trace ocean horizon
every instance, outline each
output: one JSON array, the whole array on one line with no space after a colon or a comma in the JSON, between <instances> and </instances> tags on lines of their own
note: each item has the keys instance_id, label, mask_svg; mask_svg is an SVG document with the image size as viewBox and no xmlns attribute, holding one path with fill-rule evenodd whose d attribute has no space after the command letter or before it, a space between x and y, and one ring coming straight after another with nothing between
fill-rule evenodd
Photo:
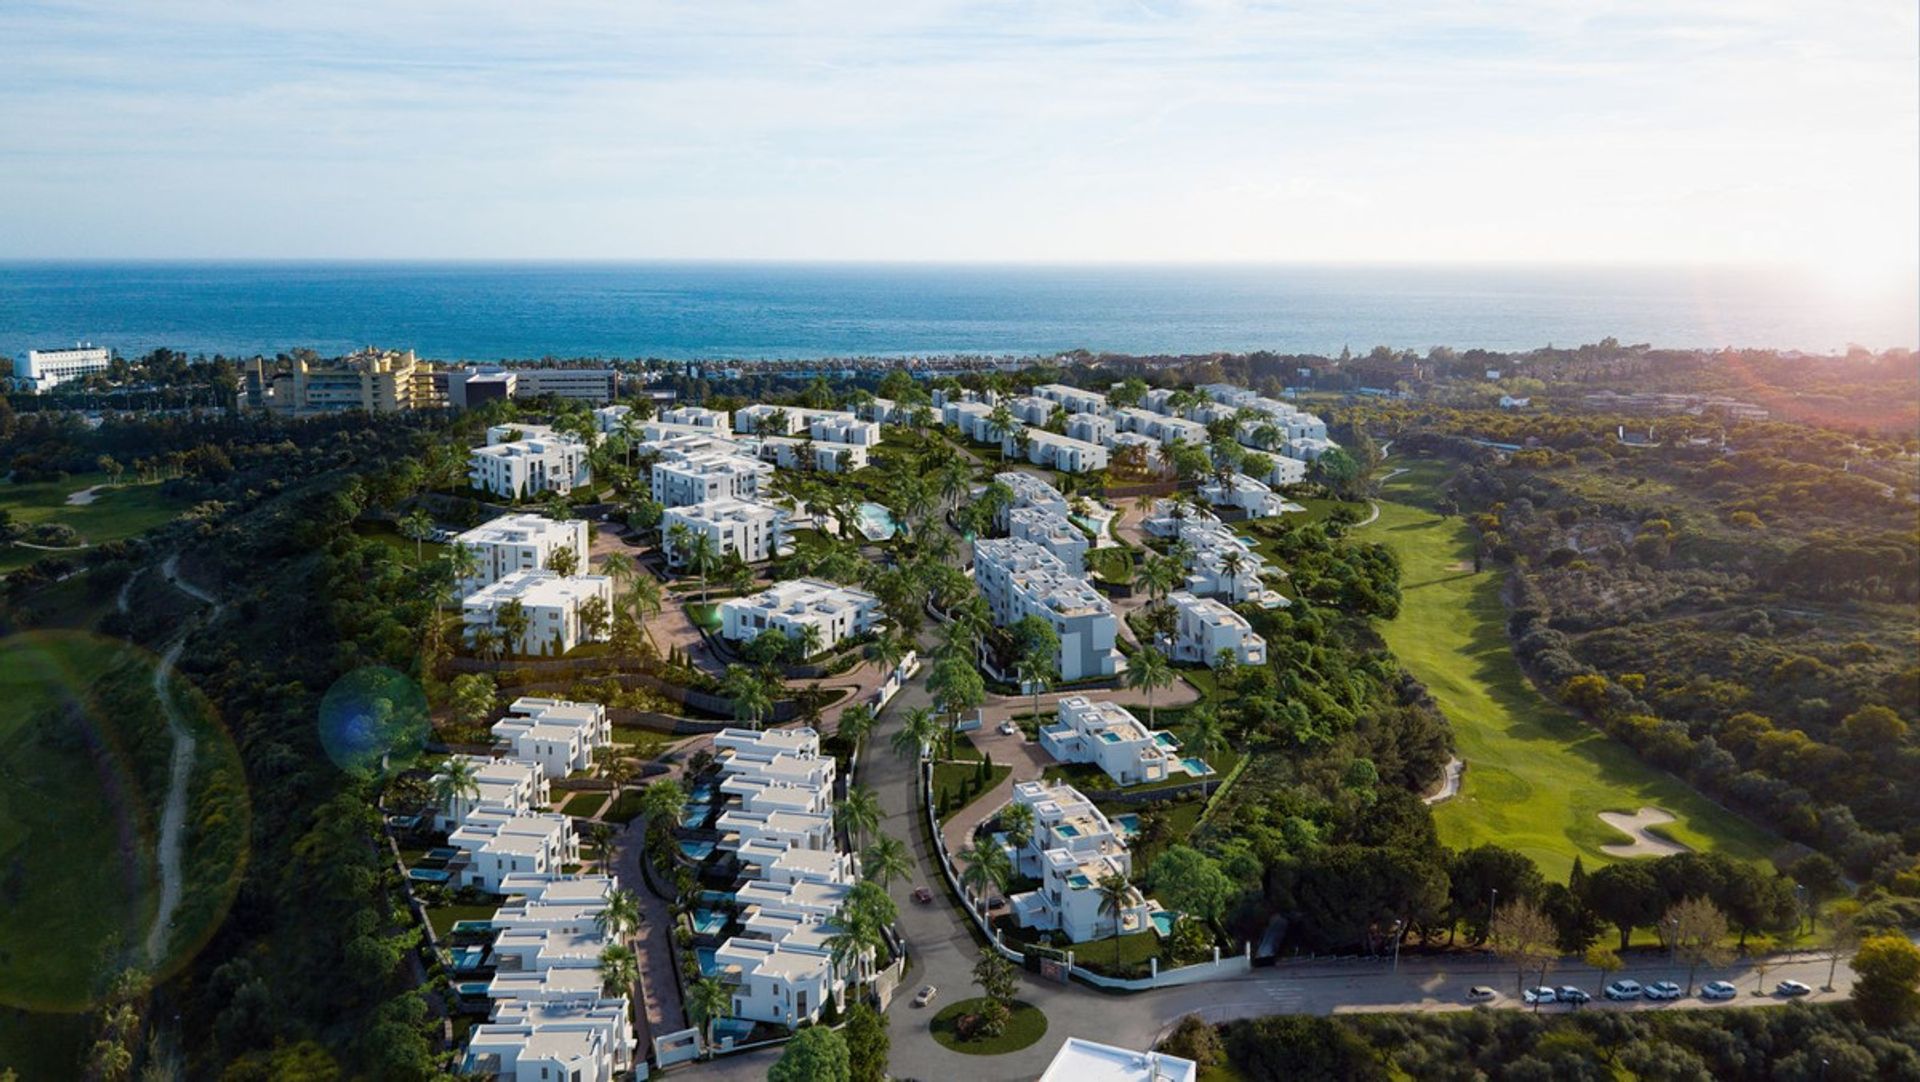
<instances>
[{"instance_id":1,"label":"ocean horizon","mask_svg":"<svg viewBox=\"0 0 1920 1082\"><path fill-rule=\"evenodd\" d=\"M330 355L369 345L413 350L433 359L481 361L566 357L748 360L951 355L1046 355L1073 349L1142 355L1266 351L1325 354L1375 347L1521 350L1615 339L1665 348L1751 347L1827 353L1857 343L1875 349L1920 344L1920 304L1914 289L1891 289L1877 302L1844 301L1802 277L1743 268L1547 265L1172 264L1158 265L656 262L209 261L0 262L0 350L10 353L87 341L133 356L155 348L244 356L308 348Z\"/></svg>"}]
</instances>

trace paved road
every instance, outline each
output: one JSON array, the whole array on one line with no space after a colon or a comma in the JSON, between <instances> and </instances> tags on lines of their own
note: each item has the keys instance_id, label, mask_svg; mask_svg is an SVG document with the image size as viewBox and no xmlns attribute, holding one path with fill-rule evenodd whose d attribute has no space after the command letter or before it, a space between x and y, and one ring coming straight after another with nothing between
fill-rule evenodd
<instances>
[{"instance_id":1,"label":"paved road","mask_svg":"<svg viewBox=\"0 0 1920 1082\"><path fill-rule=\"evenodd\" d=\"M182 717L169 690L172 674L193 625L184 623L153 672L152 690L166 717L174 745L170 759L168 792L163 808L157 854L160 891L158 904L146 941L147 954L153 965L161 964L172 930L172 922L183 895L183 876L180 862L186 822L188 790L198 743ZM210 618L218 616L222 606L217 599L178 576L179 555L169 555L162 566L166 579L182 592L212 607Z\"/></svg>"}]
</instances>

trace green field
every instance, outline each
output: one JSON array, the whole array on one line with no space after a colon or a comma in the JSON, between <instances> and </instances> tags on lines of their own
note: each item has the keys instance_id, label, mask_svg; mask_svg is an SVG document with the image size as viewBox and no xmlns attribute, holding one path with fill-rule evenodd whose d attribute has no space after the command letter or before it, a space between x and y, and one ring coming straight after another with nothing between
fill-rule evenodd
<instances>
[{"instance_id":1,"label":"green field","mask_svg":"<svg viewBox=\"0 0 1920 1082\"><path fill-rule=\"evenodd\" d=\"M72 477L65 481L21 484L0 480L0 509L9 512L15 522L31 525L54 522L72 527L87 544L94 545L138 535L177 516L187 506L183 501L163 495L159 484L124 484L97 494L93 503L79 506L66 504L67 495L107 482L105 473L90 473ZM0 549L0 574L17 569L49 554L45 551L9 544Z\"/></svg>"},{"instance_id":2,"label":"green field","mask_svg":"<svg viewBox=\"0 0 1920 1082\"><path fill-rule=\"evenodd\" d=\"M1631 840L1596 817L1601 811L1631 813L1644 806L1662 808L1676 819L1656 832L1697 850L1714 850L1745 859L1766 858L1780 846L1779 839L1716 805L1674 777L1641 762L1631 750L1544 699L1522 675L1507 639L1499 570L1472 572L1472 531L1459 518L1445 519L1414 505L1441 474L1438 465L1418 465L1386 484L1386 496L1410 502L1382 502L1379 520L1357 533L1358 538L1391 544L1402 562L1403 600L1400 617L1382 627L1388 644L1404 665L1428 687L1452 724L1458 754L1467 764L1461 795L1434 808L1442 840L1457 848L1492 842L1527 853L1550 878L1564 879L1576 854L1591 868L1612 861L1599 847Z\"/></svg>"}]
</instances>

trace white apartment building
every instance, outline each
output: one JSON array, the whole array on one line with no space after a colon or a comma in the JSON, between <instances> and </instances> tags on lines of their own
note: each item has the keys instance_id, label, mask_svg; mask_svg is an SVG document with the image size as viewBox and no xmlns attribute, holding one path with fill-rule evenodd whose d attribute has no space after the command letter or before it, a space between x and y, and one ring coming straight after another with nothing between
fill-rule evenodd
<instances>
[{"instance_id":1,"label":"white apartment building","mask_svg":"<svg viewBox=\"0 0 1920 1082\"><path fill-rule=\"evenodd\" d=\"M1093 763L1121 786L1165 781L1176 769L1178 742L1169 737L1164 741L1124 707L1116 703L1075 695L1059 700L1055 723L1039 731L1039 745L1057 760L1068 763Z\"/></svg>"},{"instance_id":2,"label":"white apartment building","mask_svg":"<svg viewBox=\"0 0 1920 1082\"><path fill-rule=\"evenodd\" d=\"M491 1020L473 1028L462 1067L463 1073L490 1076L504 1082L611 1082L633 1070L644 1054L638 1049L626 998L594 996L563 1002L530 1002L514 999L500 1001ZM592 974L597 993L598 977Z\"/></svg>"},{"instance_id":3,"label":"white apartment building","mask_svg":"<svg viewBox=\"0 0 1920 1082\"><path fill-rule=\"evenodd\" d=\"M1009 397L1005 402L1013 416L1023 424L1035 426L1045 425L1054 412L1059 408L1059 403L1043 397L1031 395Z\"/></svg>"},{"instance_id":4,"label":"white apartment building","mask_svg":"<svg viewBox=\"0 0 1920 1082\"><path fill-rule=\"evenodd\" d=\"M1196 1061L1149 1050L1144 1052L1103 1044L1078 1037L1069 1037L1057 1053L1037 1082L1197 1082L1199 1075Z\"/></svg>"},{"instance_id":5,"label":"white apartment building","mask_svg":"<svg viewBox=\"0 0 1920 1082\"><path fill-rule=\"evenodd\" d=\"M1177 612L1172 655L1178 660L1201 662L1216 668L1222 652L1230 653L1240 665L1264 665L1267 659L1266 644L1263 638L1253 631L1248 621L1221 601L1211 597L1198 597L1184 590L1172 593L1168 599Z\"/></svg>"},{"instance_id":6,"label":"white apartment building","mask_svg":"<svg viewBox=\"0 0 1920 1082\"><path fill-rule=\"evenodd\" d=\"M1046 510L1062 518L1068 517L1071 512L1070 502L1056 488L1040 477L1016 470L997 473L993 480L1008 487L1013 493L1014 498L1010 508L1037 508Z\"/></svg>"},{"instance_id":7,"label":"white apartment building","mask_svg":"<svg viewBox=\"0 0 1920 1082\"><path fill-rule=\"evenodd\" d=\"M1086 534L1071 522L1050 509L1041 507L1016 507L1007 514L1009 536L1039 545L1057 558L1069 572L1081 573L1085 572L1085 557L1092 545Z\"/></svg>"},{"instance_id":8,"label":"white apartment building","mask_svg":"<svg viewBox=\"0 0 1920 1082\"><path fill-rule=\"evenodd\" d=\"M1212 505L1237 508L1249 518L1275 517L1283 513L1288 505L1284 498L1276 494L1265 484L1243 473L1234 473L1223 479L1216 478L1200 486L1199 494Z\"/></svg>"},{"instance_id":9,"label":"white apartment building","mask_svg":"<svg viewBox=\"0 0 1920 1082\"><path fill-rule=\"evenodd\" d=\"M557 520L534 514L508 514L455 536L454 543L469 550L476 558L475 574L457 583L459 595L465 596L514 572L547 569L555 551L570 548L584 565L590 547L588 522L579 519Z\"/></svg>"},{"instance_id":10,"label":"white apartment building","mask_svg":"<svg viewBox=\"0 0 1920 1082\"><path fill-rule=\"evenodd\" d=\"M731 420L727 412L691 405L664 410L658 414L658 420L667 424L680 425L705 431L721 438L730 438L732 434Z\"/></svg>"},{"instance_id":11,"label":"white apartment building","mask_svg":"<svg viewBox=\"0 0 1920 1082\"><path fill-rule=\"evenodd\" d=\"M1157 467L1163 464L1162 446L1158 440L1137 433L1127 432L1115 432L1104 441L1110 452L1110 460L1126 447L1139 446L1145 448L1142 465L1150 467Z\"/></svg>"},{"instance_id":12,"label":"white apartment building","mask_svg":"<svg viewBox=\"0 0 1920 1082\"><path fill-rule=\"evenodd\" d=\"M1066 435L1074 439L1109 447L1116 430L1114 420L1102 414L1086 412L1069 414L1066 425Z\"/></svg>"},{"instance_id":13,"label":"white apartment building","mask_svg":"<svg viewBox=\"0 0 1920 1082\"><path fill-rule=\"evenodd\" d=\"M826 1002L844 995L845 983L836 972L829 951L823 946L803 946L793 940L777 942L735 936L717 948L713 959L732 991L732 1015L737 1018L793 1026L817 1020Z\"/></svg>"},{"instance_id":14,"label":"white apartment building","mask_svg":"<svg viewBox=\"0 0 1920 1082\"><path fill-rule=\"evenodd\" d=\"M1033 395L1055 402L1070 413L1100 415L1108 411L1108 401L1105 394L1055 383L1035 386L1032 390Z\"/></svg>"},{"instance_id":15,"label":"white apartment building","mask_svg":"<svg viewBox=\"0 0 1920 1082\"><path fill-rule=\"evenodd\" d=\"M881 427L877 422L857 419L852 413L814 416L808 424L808 432L815 441L869 447L879 446L882 438Z\"/></svg>"},{"instance_id":16,"label":"white apartment building","mask_svg":"<svg viewBox=\"0 0 1920 1082\"><path fill-rule=\"evenodd\" d=\"M1160 538L1178 538L1189 524L1218 524L1219 518L1204 508L1195 507L1182 501L1161 498L1154 501L1142 523L1142 527L1149 535Z\"/></svg>"},{"instance_id":17,"label":"white apartment building","mask_svg":"<svg viewBox=\"0 0 1920 1082\"><path fill-rule=\"evenodd\" d=\"M726 499L755 500L774 473L774 467L729 447L724 449L704 445L696 450L685 443L662 449L662 457L651 466L650 487L653 499L668 509Z\"/></svg>"},{"instance_id":18,"label":"white apartment building","mask_svg":"<svg viewBox=\"0 0 1920 1082\"><path fill-rule=\"evenodd\" d=\"M620 431L633 411L631 406L623 405L610 405L597 408L592 411L596 431L602 434L608 434Z\"/></svg>"},{"instance_id":19,"label":"white apartment building","mask_svg":"<svg viewBox=\"0 0 1920 1082\"><path fill-rule=\"evenodd\" d=\"M719 605L723 638L747 643L769 628L777 628L791 639L798 640L809 626L818 632L819 651L828 650L877 626L881 617L880 601L874 594L816 579L799 579L780 582L757 594L725 600Z\"/></svg>"},{"instance_id":20,"label":"white apartment building","mask_svg":"<svg viewBox=\"0 0 1920 1082\"><path fill-rule=\"evenodd\" d=\"M529 498L550 492L563 495L592 482L587 445L573 436L555 433L544 425L496 426L489 431L488 445L472 450L469 463L469 484L505 499ZM507 439L518 432L519 438Z\"/></svg>"},{"instance_id":21,"label":"white apartment building","mask_svg":"<svg viewBox=\"0 0 1920 1082\"><path fill-rule=\"evenodd\" d=\"M959 400L949 400L941 409L942 424L958 428L960 432L973 442L996 442L1002 437L989 420L994 408L983 402Z\"/></svg>"},{"instance_id":22,"label":"white apartment building","mask_svg":"<svg viewBox=\"0 0 1920 1082\"><path fill-rule=\"evenodd\" d=\"M1210 442L1210 434L1205 424L1138 408L1130 407L1119 410L1116 422L1118 428L1150 437L1165 445L1179 440L1189 445L1205 445Z\"/></svg>"},{"instance_id":23,"label":"white apartment building","mask_svg":"<svg viewBox=\"0 0 1920 1082\"><path fill-rule=\"evenodd\" d=\"M30 384L35 391L44 392L66 383L81 379L90 374L107 371L111 367L112 357L110 349L84 344L72 347L47 350L28 350L18 355L14 362L14 378L20 382Z\"/></svg>"},{"instance_id":24,"label":"white apartment building","mask_svg":"<svg viewBox=\"0 0 1920 1082\"><path fill-rule=\"evenodd\" d=\"M1014 895L1007 900L1015 919L1022 927L1060 931L1075 944L1114 935L1115 917L1103 914L1098 884L1109 875L1131 876L1131 852L1105 815L1071 785L1029 781L1015 784L1013 800L1034 808L1035 826L1030 842L1013 855L1018 872L1041 879L1040 889ZM1117 917L1122 934L1149 928L1149 907L1136 888L1129 888L1129 903Z\"/></svg>"},{"instance_id":25,"label":"white apartment building","mask_svg":"<svg viewBox=\"0 0 1920 1082\"><path fill-rule=\"evenodd\" d=\"M1124 659L1116 647L1117 620L1107 599L1044 548L1027 540L1011 539L978 539L973 543L975 579L994 614L996 625L1008 626L1028 615L1038 615L1053 627L1060 641L1059 678L1064 681L1116 675L1125 668Z\"/></svg>"},{"instance_id":26,"label":"white apartment building","mask_svg":"<svg viewBox=\"0 0 1920 1082\"><path fill-rule=\"evenodd\" d=\"M784 406L768 404L752 404L734 411L734 426L736 431L761 435L792 436L811 429L816 422L842 421L854 424L860 424L853 412L842 410L825 410L794 406ZM874 442L878 443L878 436L874 435Z\"/></svg>"},{"instance_id":27,"label":"white apartment building","mask_svg":"<svg viewBox=\"0 0 1920 1082\"><path fill-rule=\"evenodd\" d=\"M778 554L784 544L786 513L776 506L757 501L722 497L693 505L670 507L664 513L661 526L664 550L670 564L676 567L686 566L695 537L706 536L712 540L715 554L723 558L729 553L736 553L747 563L763 562ZM687 532L685 543L676 540L677 526L684 526Z\"/></svg>"},{"instance_id":28,"label":"white apartment building","mask_svg":"<svg viewBox=\"0 0 1920 1082\"><path fill-rule=\"evenodd\" d=\"M1167 518L1175 532L1161 536L1173 536L1185 543L1188 575L1184 588L1197 596L1220 596L1235 604L1248 600L1269 608L1287 605L1287 600L1264 585L1262 578L1271 568L1253 547L1216 519L1190 514L1184 518ZM1155 528L1150 519L1148 529Z\"/></svg>"},{"instance_id":29,"label":"white apartment building","mask_svg":"<svg viewBox=\"0 0 1920 1082\"><path fill-rule=\"evenodd\" d=\"M515 378L514 397L522 398L550 395L560 398L589 403L609 403L618 397L619 372L612 369L561 368L553 367L522 367L510 370Z\"/></svg>"},{"instance_id":30,"label":"white apartment building","mask_svg":"<svg viewBox=\"0 0 1920 1082\"><path fill-rule=\"evenodd\" d=\"M574 771L590 768L594 750L611 744L612 728L604 705L592 702L579 703L548 698L520 697L511 706L509 715L496 722L490 730L496 743L516 759L537 763L548 778L564 778Z\"/></svg>"},{"instance_id":31,"label":"white apartment building","mask_svg":"<svg viewBox=\"0 0 1920 1082\"><path fill-rule=\"evenodd\" d=\"M479 628L499 628L499 612L511 602L518 601L527 623L517 642L508 645L514 653L562 655L584 642L604 638L605 628L596 636L580 620L580 606L591 598L599 598L611 614L613 599L612 579L602 575L579 575L564 577L542 570L538 571L515 571L469 595L462 603L464 623L469 640Z\"/></svg>"},{"instance_id":32,"label":"white apartment building","mask_svg":"<svg viewBox=\"0 0 1920 1082\"><path fill-rule=\"evenodd\" d=\"M828 814L780 811L758 812L730 807L715 820L715 827L721 835L716 844L720 850L734 852L756 845L825 850L834 849L833 818Z\"/></svg>"},{"instance_id":33,"label":"white apartment building","mask_svg":"<svg viewBox=\"0 0 1920 1082\"><path fill-rule=\"evenodd\" d=\"M455 885L496 892L508 876L559 874L567 865L579 863L579 847L570 816L548 812L509 816L483 810L472 812L448 837L448 845L460 851L460 856L449 863L448 870L453 873Z\"/></svg>"},{"instance_id":34,"label":"white apartment building","mask_svg":"<svg viewBox=\"0 0 1920 1082\"><path fill-rule=\"evenodd\" d=\"M1263 480L1270 486L1277 487L1301 483L1305 480L1308 463L1303 460L1279 454L1267 454L1271 466Z\"/></svg>"},{"instance_id":35,"label":"white apartment building","mask_svg":"<svg viewBox=\"0 0 1920 1082\"><path fill-rule=\"evenodd\" d=\"M1031 463L1069 473L1085 473L1106 468L1109 458L1108 449L1097 444L1031 427L1020 434L1026 441L1026 457ZM1002 455L1011 457L1019 452L1020 439L1012 432L1002 439Z\"/></svg>"},{"instance_id":36,"label":"white apartment building","mask_svg":"<svg viewBox=\"0 0 1920 1082\"><path fill-rule=\"evenodd\" d=\"M747 445L765 462L790 470L810 469L825 473L844 473L866 467L870 463L869 447L862 445L778 436L763 436L747 441Z\"/></svg>"},{"instance_id":37,"label":"white apartment building","mask_svg":"<svg viewBox=\"0 0 1920 1082\"><path fill-rule=\"evenodd\" d=\"M478 756L461 755L455 757L474 767L476 790L471 796L456 794L449 805L435 809L433 816L433 829L450 833L478 811L506 817L525 815L548 804L549 788L546 776L531 762L492 759Z\"/></svg>"}]
</instances>

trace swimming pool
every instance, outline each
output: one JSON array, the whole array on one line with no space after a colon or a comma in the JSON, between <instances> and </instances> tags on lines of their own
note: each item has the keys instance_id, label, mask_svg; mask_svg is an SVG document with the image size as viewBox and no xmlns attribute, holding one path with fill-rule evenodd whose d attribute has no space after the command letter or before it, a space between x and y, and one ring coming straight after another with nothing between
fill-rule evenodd
<instances>
[{"instance_id":1,"label":"swimming pool","mask_svg":"<svg viewBox=\"0 0 1920 1082\"><path fill-rule=\"evenodd\" d=\"M689 802L683 806L681 817L681 825L692 828L704 828L712 816L713 810L712 806L705 802Z\"/></svg>"},{"instance_id":2,"label":"swimming pool","mask_svg":"<svg viewBox=\"0 0 1920 1082\"><path fill-rule=\"evenodd\" d=\"M680 851L691 860L698 861L706 859L715 850L715 842L708 840L682 840L679 844Z\"/></svg>"},{"instance_id":3,"label":"swimming pool","mask_svg":"<svg viewBox=\"0 0 1920 1082\"><path fill-rule=\"evenodd\" d=\"M719 969L715 959L716 953L716 948L708 947L696 947L695 951L698 962L699 971L702 977L712 977Z\"/></svg>"},{"instance_id":4,"label":"swimming pool","mask_svg":"<svg viewBox=\"0 0 1920 1082\"><path fill-rule=\"evenodd\" d=\"M1123 837L1130 837L1139 833L1139 816L1134 812L1112 816L1111 821Z\"/></svg>"},{"instance_id":5,"label":"swimming pool","mask_svg":"<svg viewBox=\"0 0 1920 1082\"><path fill-rule=\"evenodd\" d=\"M481 920L470 919L455 921L450 930L450 934L455 937L466 936L477 936L490 934L494 930L492 920Z\"/></svg>"},{"instance_id":6,"label":"swimming pool","mask_svg":"<svg viewBox=\"0 0 1920 1082\"><path fill-rule=\"evenodd\" d=\"M1077 837L1079 834L1078 828L1072 824L1060 824L1054 828L1056 834L1062 837L1069 838Z\"/></svg>"},{"instance_id":7,"label":"swimming pool","mask_svg":"<svg viewBox=\"0 0 1920 1082\"><path fill-rule=\"evenodd\" d=\"M695 933L706 935L716 934L725 928L729 920L727 913L705 908L695 908L690 915Z\"/></svg>"},{"instance_id":8,"label":"swimming pool","mask_svg":"<svg viewBox=\"0 0 1920 1082\"><path fill-rule=\"evenodd\" d=\"M478 981L471 982L461 982L456 985L458 995L468 998L487 998L490 982Z\"/></svg>"},{"instance_id":9,"label":"swimming pool","mask_svg":"<svg viewBox=\"0 0 1920 1082\"><path fill-rule=\"evenodd\" d=\"M857 512L857 526L863 536L872 541L883 541L892 538L899 530L899 525L886 507L875 503L867 502L859 505Z\"/></svg>"},{"instance_id":10,"label":"swimming pool","mask_svg":"<svg viewBox=\"0 0 1920 1082\"><path fill-rule=\"evenodd\" d=\"M734 901L734 895L726 891L708 890L699 890L694 897L697 903L708 908L716 908L729 905Z\"/></svg>"},{"instance_id":11,"label":"swimming pool","mask_svg":"<svg viewBox=\"0 0 1920 1082\"><path fill-rule=\"evenodd\" d=\"M1173 930L1178 918L1178 914L1164 910L1154 910L1150 915L1153 924L1158 934L1163 937L1172 934Z\"/></svg>"},{"instance_id":12,"label":"swimming pool","mask_svg":"<svg viewBox=\"0 0 1920 1082\"><path fill-rule=\"evenodd\" d=\"M708 803L715 792L710 782L702 782L697 785L686 795L689 802Z\"/></svg>"},{"instance_id":13,"label":"swimming pool","mask_svg":"<svg viewBox=\"0 0 1920 1082\"><path fill-rule=\"evenodd\" d=\"M460 850L452 847L439 847L428 850L424 855L425 859L443 862L449 861L459 855Z\"/></svg>"},{"instance_id":14,"label":"swimming pool","mask_svg":"<svg viewBox=\"0 0 1920 1082\"><path fill-rule=\"evenodd\" d=\"M1195 757L1185 757L1181 761L1189 773L1195 776L1206 776L1214 773L1213 769L1202 759Z\"/></svg>"},{"instance_id":15,"label":"swimming pool","mask_svg":"<svg viewBox=\"0 0 1920 1082\"><path fill-rule=\"evenodd\" d=\"M1071 889L1086 889L1092 887L1092 880L1084 874L1079 873L1075 873L1068 878L1068 884Z\"/></svg>"},{"instance_id":16,"label":"swimming pool","mask_svg":"<svg viewBox=\"0 0 1920 1082\"><path fill-rule=\"evenodd\" d=\"M409 878L417 881L431 883L444 883L450 881L451 873L443 868L413 868L408 871Z\"/></svg>"},{"instance_id":17,"label":"swimming pool","mask_svg":"<svg viewBox=\"0 0 1920 1082\"><path fill-rule=\"evenodd\" d=\"M1155 743L1162 747L1172 750L1180 747L1180 741L1172 733L1161 731L1154 734Z\"/></svg>"},{"instance_id":18,"label":"swimming pool","mask_svg":"<svg viewBox=\"0 0 1920 1082\"><path fill-rule=\"evenodd\" d=\"M1121 741L1121 736L1117 733L1110 730L1105 730L1100 733L1100 739L1106 743L1117 743Z\"/></svg>"},{"instance_id":19,"label":"swimming pool","mask_svg":"<svg viewBox=\"0 0 1920 1082\"><path fill-rule=\"evenodd\" d=\"M726 1017L712 1020L711 1025L716 1043L723 1040L741 1041L750 1036L756 1024L750 1020Z\"/></svg>"},{"instance_id":20,"label":"swimming pool","mask_svg":"<svg viewBox=\"0 0 1920 1082\"><path fill-rule=\"evenodd\" d=\"M450 951L451 962L452 968L456 971L471 971L482 967L486 958L486 949L482 947L459 947Z\"/></svg>"}]
</instances>

